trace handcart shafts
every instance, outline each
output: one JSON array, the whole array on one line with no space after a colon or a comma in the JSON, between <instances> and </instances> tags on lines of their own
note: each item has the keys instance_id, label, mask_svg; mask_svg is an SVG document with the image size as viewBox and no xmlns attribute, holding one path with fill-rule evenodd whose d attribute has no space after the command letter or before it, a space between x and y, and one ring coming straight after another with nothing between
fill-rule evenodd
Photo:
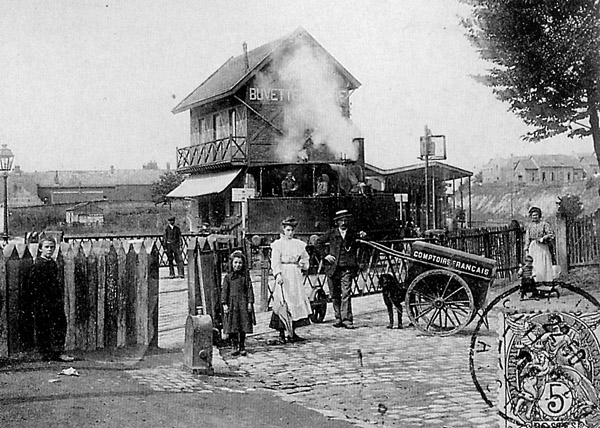
<instances>
[{"instance_id":1,"label":"handcart shafts","mask_svg":"<svg viewBox=\"0 0 600 428\"><path fill-rule=\"evenodd\" d=\"M383 253L388 257L394 257L401 260L401 264L408 267L408 273L405 278L396 278L401 282L408 283L405 302L411 320L416 327L426 333L444 336L453 334L465 328L473 319L479 310L484 307L489 287L495 278L496 262L490 259L441 246L419 241L413 242L410 254L391 249L379 243L368 241L362 242Z\"/></svg>"}]
</instances>

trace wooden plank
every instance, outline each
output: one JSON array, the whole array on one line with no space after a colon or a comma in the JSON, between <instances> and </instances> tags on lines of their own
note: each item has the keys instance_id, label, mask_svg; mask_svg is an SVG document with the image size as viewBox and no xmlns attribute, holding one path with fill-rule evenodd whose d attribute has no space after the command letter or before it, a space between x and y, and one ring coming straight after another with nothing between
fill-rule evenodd
<instances>
[{"instance_id":1,"label":"wooden plank","mask_svg":"<svg viewBox=\"0 0 600 428\"><path fill-rule=\"evenodd\" d=\"M137 255L132 244L126 254L125 280L124 284L125 302L126 309L125 314L125 321L126 327L125 331L126 337L126 345L131 346L135 345L137 341L136 316L136 299L137 295L136 291Z\"/></svg>"},{"instance_id":2,"label":"wooden plank","mask_svg":"<svg viewBox=\"0 0 600 428\"><path fill-rule=\"evenodd\" d=\"M97 292L97 303L96 308L97 312L96 321L97 319L96 330L96 348L100 349L104 348L104 337L105 315L106 283L106 256L107 250L105 241L100 241L94 250L95 250L97 261L97 281L98 285Z\"/></svg>"},{"instance_id":3,"label":"wooden plank","mask_svg":"<svg viewBox=\"0 0 600 428\"><path fill-rule=\"evenodd\" d=\"M88 348L88 339L87 335L88 331L89 307L88 301L89 287L88 288L87 261L83 249L81 245L77 245L74 249L74 256L75 302L75 349L84 350Z\"/></svg>"},{"instance_id":4,"label":"wooden plank","mask_svg":"<svg viewBox=\"0 0 600 428\"><path fill-rule=\"evenodd\" d=\"M105 256L105 274L104 327L104 346L108 348L117 348L118 319L118 278L119 274L118 267L118 260L117 251L111 243Z\"/></svg>"},{"instance_id":5,"label":"wooden plank","mask_svg":"<svg viewBox=\"0 0 600 428\"><path fill-rule=\"evenodd\" d=\"M187 275L188 293L188 315L198 315L197 306L197 293L199 290L199 281L197 265L198 260L196 256L198 243L198 239L194 238L190 243L187 251L188 255Z\"/></svg>"},{"instance_id":6,"label":"wooden plank","mask_svg":"<svg viewBox=\"0 0 600 428\"><path fill-rule=\"evenodd\" d=\"M8 294L7 324L9 333L8 338L8 349L9 355L15 355L21 352L21 342L19 324L19 313L21 293L18 274L20 258L14 245L10 244L4 248L4 255L6 258L6 275Z\"/></svg>"},{"instance_id":7,"label":"wooden plank","mask_svg":"<svg viewBox=\"0 0 600 428\"><path fill-rule=\"evenodd\" d=\"M117 282L117 347L126 347L127 325L127 255L125 247L121 244L118 244L117 252L117 272L118 270Z\"/></svg>"},{"instance_id":8,"label":"wooden plank","mask_svg":"<svg viewBox=\"0 0 600 428\"><path fill-rule=\"evenodd\" d=\"M149 341L148 345L152 347L158 347L158 333L159 311L159 252L156 245L149 246L148 271L148 329Z\"/></svg>"},{"instance_id":9,"label":"wooden plank","mask_svg":"<svg viewBox=\"0 0 600 428\"><path fill-rule=\"evenodd\" d=\"M136 291L135 313L136 315L136 344L141 345L148 345L149 342L148 337L148 255L146 252L143 242L139 247L134 245L137 256L136 265L135 287Z\"/></svg>"},{"instance_id":10,"label":"wooden plank","mask_svg":"<svg viewBox=\"0 0 600 428\"><path fill-rule=\"evenodd\" d=\"M66 342L65 346L67 350L73 350L76 346L76 304L75 279L75 253L72 246L66 243L61 243L61 252L64 265L63 273L64 277L65 312L67 319L67 325Z\"/></svg>"},{"instance_id":11,"label":"wooden plank","mask_svg":"<svg viewBox=\"0 0 600 428\"><path fill-rule=\"evenodd\" d=\"M27 352L32 351L35 347L35 340L34 315L35 307L34 298L35 300L34 290L29 287L29 275L33 262L33 258L26 245L18 244L16 245L20 259L18 274L19 282L21 290L19 314L19 321L21 348L22 351Z\"/></svg>"},{"instance_id":12,"label":"wooden plank","mask_svg":"<svg viewBox=\"0 0 600 428\"><path fill-rule=\"evenodd\" d=\"M87 301L88 311L88 316L86 322L87 331L86 332L87 341L86 348L88 350L95 350L97 341L97 322L98 300L98 262L93 246L86 254L86 261L87 267L86 271L87 275L88 297Z\"/></svg>"}]
</instances>

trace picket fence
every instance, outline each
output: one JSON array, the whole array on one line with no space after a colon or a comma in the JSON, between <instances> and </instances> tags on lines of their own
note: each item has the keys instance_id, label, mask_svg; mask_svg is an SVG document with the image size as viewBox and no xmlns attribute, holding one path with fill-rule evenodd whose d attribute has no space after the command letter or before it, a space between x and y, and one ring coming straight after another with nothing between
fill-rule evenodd
<instances>
[{"instance_id":1,"label":"picket fence","mask_svg":"<svg viewBox=\"0 0 600 428\"><path fill-rule=\"evenodd\" d=\"M153 241L143 241L131 243L124 240L100 241L91 243L60 243L54 256L59 266L59 280L63 284L65 308L67 321L66 350L90 350L140 345L152 347L158 346L159 253ZM9 244L0 253L0 357L11 357L32 351L35 346L32 297L28 285L28 276L37 254L38 244L20 245Z\"/></svg>"}]
</instances>

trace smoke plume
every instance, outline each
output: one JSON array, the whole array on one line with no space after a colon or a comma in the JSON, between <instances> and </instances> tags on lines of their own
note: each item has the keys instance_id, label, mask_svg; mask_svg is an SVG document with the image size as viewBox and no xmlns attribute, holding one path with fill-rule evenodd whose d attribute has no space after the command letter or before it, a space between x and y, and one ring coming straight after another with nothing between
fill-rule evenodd
<instances>
[{"instance_id":1,"label":"smoke plume","mask_svg":"<svg viewBox=\"0 0 600 428\"><path fill-rule=\"evenodd\" d=\"M277 153L283 162L295 162L301 159L306 161L308 156L306 144L309 137L317 150L326 146L337 159L344 157L348 159L357 160L357 150L352 140L359 135L359 131L342 113L340 102L341 91L345 89L342 78L335 71L332 65L323 55L308 47L302 46L296 50L281 63L277 71L280 80L285 87L293 88L296 95L284 108L284 137L278 142Z\"/></svg>"}]
</instances>

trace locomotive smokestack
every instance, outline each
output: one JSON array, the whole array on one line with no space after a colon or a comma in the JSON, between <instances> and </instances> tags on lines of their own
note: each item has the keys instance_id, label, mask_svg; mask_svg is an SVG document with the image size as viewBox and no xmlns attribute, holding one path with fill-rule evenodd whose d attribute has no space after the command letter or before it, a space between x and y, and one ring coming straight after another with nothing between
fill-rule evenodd
<instances>
[{"instance_id":1,"label":"locomotive smokestack","mask_svg":"<svg viewBox=\"0 0 600 428\"><path fill-rule=\"evenodd\" d=\"M243 42L243 47L245 66L247 72L250 68L249 65L248 52L247 47L247 43L245 42Z\"/></svg>"},{"instance_id":2,"label":"locomotive smokestack","mask_svg":"<svg viewBox=\"0 0 600 428\"><path fill-rule=\"evenodd\" d=\"M357 164L362 168L364 168L365 164L365 155L364 142L364 138L357 137L359 138L353 138L353 143L356 145L357 149Z\"/></svg>"}]
</instances>

